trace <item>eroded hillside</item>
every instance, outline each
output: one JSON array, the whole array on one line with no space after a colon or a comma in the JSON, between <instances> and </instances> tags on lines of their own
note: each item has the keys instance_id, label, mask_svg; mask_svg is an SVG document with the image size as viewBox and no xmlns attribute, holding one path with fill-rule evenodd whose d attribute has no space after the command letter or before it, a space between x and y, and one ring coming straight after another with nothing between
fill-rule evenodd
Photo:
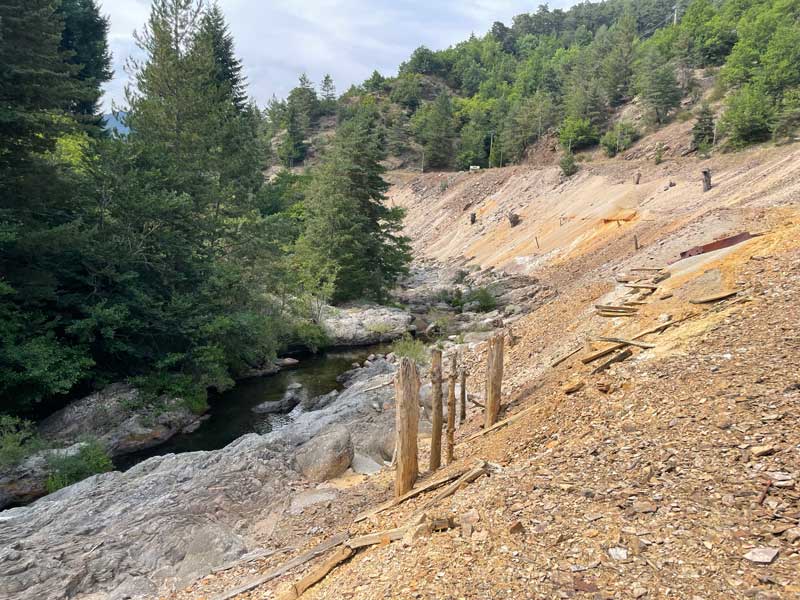
<instances>
[{"instance_id":1,"label":"eroded hillside","mask_svg":"<svg viewBox=\"0 0 800 600\"><path fill-rule=\"evenodd\" d=\"M481 409L472 406L466 424L457 432L456 461L443 471L444 475L489 460L488 473L427 510L430 519L450 518L453 529L368 547L335 569L302 598L733 598L791 598L800 593L800 392L797 294L800 290L800 151L796 145L720 156L706 161L676 157L657 165L647 158L585 162L578 175L564 181L555 168L512 167L471 174L396 174L390 201L408 208L407 225L419 261L431 267L470 264L532 275L556 291L553 299L506 328L504 413L514 418L507 426L474 438L483 423ZM304 548L341 533L352 536L400 528L434 495L431 491L355 524L355 515L392 496L393 470L385 470L360 485L344 488L336 505L316 504L291 517L295 534L306 531ZM173 598L219 597L286 560L273 555L206 578ZM593 353L610 345L599 336L628 339L646 331L627 359L595 373L609 356L583 364ZM320 564L313 562L235 597L272 599ZM458 347L470 372L469 391L482 395L486 343L470 343ZM742 232L757 235L733 246L679 260L682 251ZM597 306L632 306L631 315L600 317ZM703 193L700 170L711 168L713 189ZM420 465L427 465L427 442L423 439ZM520 223L512 228L508 213L520 215ZM734 290L728 298L697 303Z\"/></svg>"}]
</instances>

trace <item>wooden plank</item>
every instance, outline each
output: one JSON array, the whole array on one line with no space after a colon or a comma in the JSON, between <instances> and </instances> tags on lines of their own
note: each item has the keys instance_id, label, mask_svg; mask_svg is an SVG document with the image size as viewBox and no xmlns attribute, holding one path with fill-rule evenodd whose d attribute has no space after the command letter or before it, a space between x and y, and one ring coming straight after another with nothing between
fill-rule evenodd
<instances>
[{"instance_id":1,"label":"wooden plank","mask_svg":"<svg viewBox=\"0 0 800 600\"><path fill-rule=\"evenodd\" d=\"M442 490L420 508L416 514L422 513L428 510L442 500L452 495L464 485L470 483L486 473L486 463L481 461L479 465L463 474L460 478Z\"/></svg>"},{"instance_id":2,"label":"wooden plank","mask_svg":"<svg viewBox=\"0 0 800 600\"><path fill-rule=\"evenodd\" d=\"M234 589L216 596L211 600L228 600L253 589L271 580L283 575L293 569L306 563L331 549L344 543L348 538L348 534L344 532L326 540L305 553L298 556L275 568L262 575L255 577L248 582Z\"/></svg>"},{"instance_id":3,"label":"wooden plank","mask_svg":"<svg viewBox=\"0 0 800 600\"><path fill-rule=\"evenodd\" d=\"M463 440L464 442L468 442L472 440L485 435L491 432L504 427L512 423L533 410L536 407L530 407L508 418L498 422L489 428L483 429L475 433Z\"/></svg>"},{"instance_id":4,"label":"wooden plank","mask_svg":"<svg viewBox=\"0 0 800 600\"><path fill-rule=\"evenodd\" d=\"M646 284L641 284L638 283L634 284L624 284L626 288L637 289L643 289L654 290L658 289L658 285Z\"/></svg>"},{"instance_id":5,"label":"wooden plank","mask_svg":"<svg viewBox=\"0 0 800 600\"><path fill-rule=\"evenodd\" d=\"M551 369L552 368L557 366L572 356L580 351L583 347L585 346L581 345L572 350L553 361L550 365Z\"/></svg>"},{"instance_id":6,"label":"wooden plank","mask_svg":"<svg viewBox=\"0 0 800 600\"><path fill-rule=\"evenodd\" d=\"M609 347L595 352L581 359L584 364L588 364L626 346L626 344L617 343ZM670 326L679 322L674 320L662 324L658 326L641 332L630 338L633 340L637 340L647 335L660 331L669 327Z\"/></svg>"},{"instance_id":7,"label":"wooden plank","mask_svg":"<svg viewBox=\"0 0 800 600\"><path fill-rule=\"evenodd\" d=\"M293 546L269 550L263 549L255 551L237 560L212 570L211 573L215 574L223 572L244 564L267 558L276 554L288 552L294 550Z\"/></svg>"},{"instance_id":8,"label":"wooden plank","mask_svg":"<svg viewBox=\"0 0 800 600\"><path fill-rule=\"evenodd\" d=\"M451 357L449 378L447 408L448 407L446 434L446 464L452 464L454 458L454 443L456 410L456 396L455 392L457 373L457 357L455 353Z\"/></svg>"},{"instance_id":9,"label":"wooden plank","mask_svg":"<svg viewBox=\"0 0 800 600\"><path fill-rule=\"evenodd\" d=\"M409 527L405 526L399 528L368 534L351 539L346 542L347 546L354 550L371 545L382 543L386 543L401 539Z\"/></svg>"},{"instance_id":10,"label":"wooden plank","mask_svg":"<svg viewBox=\"0 0 800 600\"><path fill-rule=\"evenodd\" d=\"M348 546L343 546L322 564L318 566L297 582L290 589L278 596L278 600L294 600L300 597L304 592L323 579L337 566L351 557L356 552Z\"/></svg>"},{"instance_id":11,"label":"wooden plank","mask_svg":"<svg viewBox=\"0 0 800 600\"><path fill-rule=\"evenodd\" d=\"M609 342L627 345L634 346L644 349L651 349L657 347L653 344L640 342L634 340L630 340L622 338L601 336L596 339L602 341Z\"/></svg>"},{"instance_id":12,"label":"wooden plank","mask_svg":"<svg viewBox=\"0 0 800 600\"><path fill-rule=\"evenodd\" d=\"M666 269L663 267L638 267L636 268L631 268L627 270L632 271L640 271L647 272L651 271L656 272L663 271Z\"/></svg>"},{"instance_id":13,"label":"wooden plank","mask_svg":"<svg viewBox=\"0 0 800 600\"><path fill-rule=\"evenodd\" d=\"M358 523L372 516L376 515L420 494L432 490L445 484L463 475L468 469L462 468L446 476L430 481L423 485L413 489L399 498L389 500L374 508L360 514L354 519L354 523Z\"/></svg>"},{"instance_id":14,"label":"wooden plank","mask_svg":"<svg viewBox=\"0 0 800 600\"><path fill-rule=\"evenodd\" d=\"M632 356L632 351L628 348L627 348L600 365L592 371L593 375L605 370L615 363L621 362Z\"/></svg>"},{"instance_id":15,"label":"wooden plank","mask_svg":"<svg viewBox=\"0 0 800 600\"><path fill-rule=\"evenodd\" d=\"M618 311L623 312L637 312L638 308L630 306L603 305L595 305L596 309L601 311L612 312Z\"/></svg>"},{"instance_id":16,"label":"wooden plank","mask_svg":"<svg viewBox=\"0 0 800 600\"><path fill-rule=\"evenodd\" d=\"M463 425L466 419L466 397L467 399L466 382L467 376L466 369L462 366L459 372L460 382L460 399L459 426Z\"/></svg>"},{"instance_id":17,"label":"wooden plank","mask_svg":"<svg viewBox=\"0 0 800 600\"><path fill-rule=\"evenodd\" d=\"M614 312L598 312L597 315L603 317L607 318L628 317L632 317L636 316L636 313Z\"/></svg>"},{"instance_id":18,"label":"wooden plank","mask_svg":"<svg viewBox=\"0 0 800 600\"><path fill-rule=\"evenodd\" d=\"M689 303L696 304L703 304L715 302L729 298L738 294L738 290L732 290L709 296L696 299L691 299Z\"/></svg>"}]
</instances>

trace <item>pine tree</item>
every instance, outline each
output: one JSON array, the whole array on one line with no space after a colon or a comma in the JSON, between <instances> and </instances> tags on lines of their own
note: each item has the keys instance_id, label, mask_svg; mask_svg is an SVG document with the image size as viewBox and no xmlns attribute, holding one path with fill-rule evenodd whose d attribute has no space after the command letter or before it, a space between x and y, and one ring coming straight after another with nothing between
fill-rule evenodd
<instances>
[{"instance_id":1,"label":"pine tree","mask_svg":"<svg viewBox=\"0 0 800 600\"><path fill-rule=\"evenodd\" d=\"M284 166L290 168L297 166L305 158L306 150L303 133L295 105L289 104L286 110L283 123L286 130L285 135L278 149L278 156Z\"/></svg>"},{"instance_id":2,"label":"pine tree","mask_svg":"<svg viewBox=\"0 0 800 600\"><path fill-rule=\"evenodd\" d=\"M602 80L609 103L613 106L619 105L627 97L632 80L633 72L634 51L636 42L636 19L629 7L619 19L611 32L611 42L612 46L602 63Z\"/></svg>"},{"instance_id":3,"label":"pine tree","mask_svg":"<svg viewBox=\"0 0 800 600\"><path fill-rule=\"evenodd\" d=\"M320 105L313 84L304 72L299 79L299 85L292 89L289 94L287 100L287 106L294 108L297 120L303 135L307 136L320 115Z\"/></svg>"},{"instance_id":4,"label":"pine tree","mask_svg":"<svg viewBox=\"0 0 800 600\"><path fill-rule=\"evenodd\" d=\"M670 111L679 105L682 96L680 88L677 82L673 65L666 61L657 49L651 47L644 55L638 67L637 82L637 87L642 99L651 111L657 123L663 123Z\"/></svg>"},{"instance_id":5,"label":"pine tree","mask_svg":"<svg viewBox=\"0 0 800 600\"><path fill-rule=\"evenodd\" d=\"M441 93L434 102L427 104L415 114L414 119L415 134L424 146L425 157L424 162L424 168L446 168L451 164L453 157L453 150L455 131L451 100L447 93Z\"/></svg>"},{"instance_id":6,"label":"pine tree","mask_svg":"<svg viewBox=\"0 0 800 600\"><path fill-rule=\"evenodd\" d=\"M713 144L715 129L714 114L709 105L704 102L699 112L695 123L692 128L693 144L694 148L708 148Z\"/></svg>"},{"instance_id":7,"label":"pine tree","mask_svg":"<svg viewBox=\"0 0 800 600\"><path fill-rule=\"evenodd\" d=\"M325 74L321 84L321 109L324 114L330 115L335 113L337 100L336 95L336 90L334 82L330 74Z\"/></svg>"},{"instance_id":8,"label":"pine tree","mask_svg":"<svg viewBox=\"0 0 800 600\"><path fill-rule=\"evenodd\" d=\"M109 23L107 18L102 16L96 0L62 0L58 9L64 20L64 26L60 47L66 54L70 63L78 67L77 77L86 84L86 97L80 100L74 110L88 122L96 127L95 132L103 125L100 112L99 101L103 93L102 84L110 80L113 74L111 67L111 57L108 47L108 39Z\"/></svg>"},{"instance_id":9,"label":"pine tree","mask_svg":"<svg viewBox=\"0 0 800 600\"><path fill-rule=\"evenodd\" d=\"M385 144L374 105L367 104L358 108L355 116L344 123L338 130L333 144L316 173L306 201L307 217L305 231L298 242L298 259L305 270L316 273L310 280L318 280L335 273L336 278L333 299L337 301L359 298L383 299L398 277L405 272L410 258L408 240L401 235L403 210L385 206L385 193L389 185L382 177L385 170L379 162L385 158Z\"/></svg>"},{"instance_id":10,"label":"pine tree","mask_svg":"<svg viewBox=\"0 0 800 600\"><path fill-rule=\"evenodd\" d=\"M243 68L241 62L235 55L233 38L218 3L216 1L205 14L200 25L200 35L212 47L216 69L215 77L220 86L226 86L229 91L232 103L240 110L244 110L247 103L246 80L242 73Z\"/></svg>"}]
</instances>

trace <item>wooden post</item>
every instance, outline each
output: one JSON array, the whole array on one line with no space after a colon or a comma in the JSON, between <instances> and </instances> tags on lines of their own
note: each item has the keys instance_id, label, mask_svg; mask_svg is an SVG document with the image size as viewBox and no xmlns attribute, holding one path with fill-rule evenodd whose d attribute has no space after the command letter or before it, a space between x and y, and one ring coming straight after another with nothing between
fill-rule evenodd
<instances>
[{"instance_id":1,"label":"wooden post","mask_svg":"<svg viewBox=\"0 0 800 600\"><path fill-rule=\"evenodd\" d=\"M466 370L463 366L460 370L460 410L459 423L462 424L465 422L466 416L466 379L467 375Z\"/></svg>"},{"instance_id":2,"label":"wooden post","mask_svg":"<svg viewBox=\"0 0 800 600\"><path fill-rule=\"evenodd\" d=\"M637 172L634 177L634 184L638 186L641 178L641 173L639 172Z\"/></svg>"},{"instance_id":3,"label":"wooden post","mask_svg":"<svg viewBox=\"0 0 800 600\"><path fill-rule=\"evenodd\" d=\"M639 245L638 236L636 235L634 235L634 240L635 250L638 251L640 247Z\"/></svg>"},{"instance_id":4,"label":"wooden post","mask_svg":"<svg viewBox=\"0 0 800 600\"><path fill-rule=\"evenodd\" d=\"M417 441L419 418L419 391L420 381L414 361L404 356L400 362L395 380L396 406L397 462L395 484L395 496L399 497L411 490L418 475Z\"/></svg>"},{"instance_id":5,"label":"wooden post","mask_svg":"<svg viewBox=\"0 0 800 600\"><path fill-rule=\"evenodd\" d=\"M442 400L442 355L441 350L434 348L431 352L431 370L432 400L431 404L432 410L432 426L430 456L430 460L429 467L431 472L437 470L441 464L441 444L443 413Z\"/></svg>"},{"instance_id":6,"label":"wooden post","mask_svg":"<svg viewBox=\"0 0 800 600\"><path fill-rule=\"evenodd\" d=\"M710 169L702 169L703 181L703 191L706 192L710 190L712 186L711 183L711 174Z\"/></svg>"},{"instance_id":7,"label":"wooden post","mask_svg":"<svg viewBox=\"0 0 800 600\"><path fill-rule=\"evenodd\" d=\"M457 363L457 357L454 352L451 357L449 376L448 399L447 406L448 410L447 415L447 435L446 460L447 464L451 464L454 459L454 440L455 424L456 402L455 390L457 374L456 375Z\"/></svg>"},{"instance_id":8,"label":"wooden post","mask_svg":"<svg viewBox=\"0 0 800 600\"><path fill-rule=\"evenodd\" d=\"M497 334L490 338L487 356L486 388L485 421L485 429L493 426L497 421L500 409L503 369L503 351L504 337L502 333Z\"/></svg>"},{"instance_id":9,"label":"wooden post","mask_svg":"<svg viewBox=\"0 0 800 600\"><path fill-rule=\"evenodd\" d=\"M537 249L540 249L539 240L538 241L538 236L535 236L535 240L537 247Z\"/></svg>"},{"instance_id":10,"label":"wooden post","mask_svg":"<svg viewBox=\"0 0 800 600\"><path fill-rule=\"evenodd\" d=\"M470 224L472 225L476 223L477 218L476 213L472 212L471 214L470 212Z\"/></svg>"}]
</instances>

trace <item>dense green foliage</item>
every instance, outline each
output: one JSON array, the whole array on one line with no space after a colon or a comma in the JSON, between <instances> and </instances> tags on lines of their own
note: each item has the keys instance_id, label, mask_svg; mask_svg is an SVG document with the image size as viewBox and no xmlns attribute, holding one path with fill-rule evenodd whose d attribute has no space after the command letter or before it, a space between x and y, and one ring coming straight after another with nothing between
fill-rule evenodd
<instances>
[{"instance_id":1,"label":"dense green foliage","mask_svg":"<svg viewBox=\"0 0 800 600\"><path fill-rule=\"evenodd\" d=\"M720 73L719 90L726 98L720 112L727 113L715 138L735 147L773 137L788 137L797 127L796 97L800 84L800 9L794 0L694 0L676 5L670 0L610 0L594 3L580 3L567 10L540 7L535 13L517 15L510 26L497 22L483 38L474 36L440 52L419 46L392 79L375 73L361 86L354 87L340 99L340 115L348 113L348 106L367 94L376 99L386 125L399 108L412 124L410 131L395 130L397 154L416 167L435 169L499 166L524 160L529 147L546 134L557 133L563 148L572 151L590 147L605 139L604 148L609 152L612 138L622 140L611 116L617 107L636 98L646 116L645 129L661 126L679 112L682 101L697 102L703 93L694 78L698 68Z\"/></svg>"},{"instance_id":2,"label":"dense green foliage","mask_svg":"<svg viewBox=\"0 0 800 600\"><path fill-rule=\"evenodd\" d=\"M18 463L31 454L43 448L42 440L38 437L33 423L13 416L0 414L0 468L7 467Z\"/></svg>"},{"instance_id":3,"label":"dense green foliage","mask_svg":"<svg viewBox=\"0 0 800 600\"><path fill-rule=\"evenodd\" d=\"M621 152L630 148L639 137L639 133L633 125L624 121L620 121L602 136L600 142L607 156L612 157Z\"/></svg>"},{"instance_id":4,"label":"dense green foliage","mask_svg":"<svg viewBox=\"0 0 800 600\"><path fill-rule=\"evenodd\" d=\"M324 300L384 296L408 261L406 241L399 234L401 212L383 205L382 160L386 128L376 110L356 100L321 168L309 177L285 173L267 183L262 174L272 153L265 142L276 131L273 116L290 132L278 153L288 164L297 164L305 151L304 140L321 118L339 111L331 78L324 80L322 100L305 76L286 102L272 102L265 115L247 100L246 84L223 13L215 3L206 9L199 0L154 0L148 22L136 37L141 57L132 63L132 81L126 92L126 120L131 132L123 137L96 135L93 120L108 64L106 27L93 0L14 0L0 4L0 347L0 413L23 414L38 402L80 394L120 379L134 380L154 400L166 392L182 397L193 410L204 411L207 388L229 388L237 374L262 365L290 343L318 348L327 342L318 321ZM2 434L24 446L25 428L17 422L15 432ZM103 461L94 455L79 458L93 470L103 468ZM350 228L339 235L338 224L343 218Z\"/></svg>"}]
</instances>

